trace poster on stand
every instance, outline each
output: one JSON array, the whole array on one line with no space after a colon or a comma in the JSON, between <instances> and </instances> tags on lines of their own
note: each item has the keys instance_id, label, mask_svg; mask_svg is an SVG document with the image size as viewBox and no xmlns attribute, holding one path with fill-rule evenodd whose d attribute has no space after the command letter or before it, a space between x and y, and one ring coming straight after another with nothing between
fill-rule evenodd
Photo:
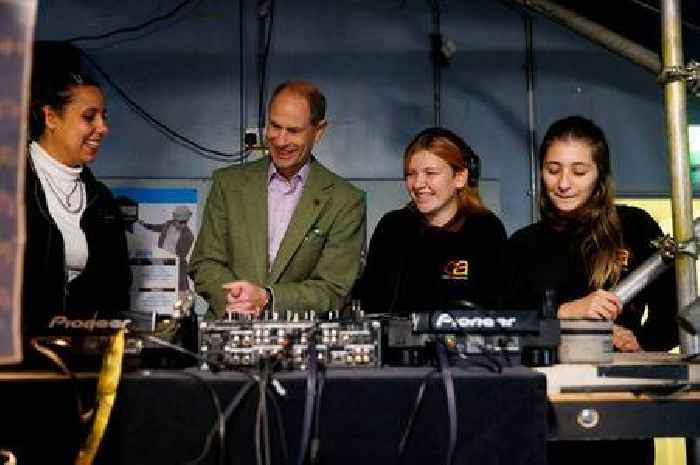
<instances>
[{"instance_id":1,"label":"poster on stand","mask_svg":"<svg viewBox=\"0 0 700 465\"><path fill-rule=\"evenodd\" d=\"M139 326L149 323L157 315L172 315L177 301L186 297L192 288L192 284L187 274L187 266L198 228L198 206L197 189L189 188L176 188L123 187L112 187L112 191L124 216L133 280L131 292L131 309L136 319L144 321Z\"/></svg>"}]
</instances>

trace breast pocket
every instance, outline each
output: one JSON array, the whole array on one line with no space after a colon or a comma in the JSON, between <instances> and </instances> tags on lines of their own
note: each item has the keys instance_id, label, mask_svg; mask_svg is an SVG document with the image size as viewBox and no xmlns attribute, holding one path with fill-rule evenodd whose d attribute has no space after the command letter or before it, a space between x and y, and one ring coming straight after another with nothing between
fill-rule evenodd
<instances>
[{"instance_id":1,"label":"breast pocket","mask_svg":"<svg viewBox=\"0 0 700 465\"><path fill-rule=\"evenodd\" d=\"M326 240L326 235L324 231L318 228L311 228L304 237L299 247L290 262L285 274L287 278L292 277L296 279L306 279L312 273L318 262L322 253Z\"/></svg>"},{"instance_id":2,"label":"breast pocket","mask_svg":"<svg viewBox=\"0 0 700 465\"><path fill-rule=\"evenodd\" d=\"M306 261L315 262L320 255L326 242L327 237L325 231L317 227L314 227L309 230L305 236L300 247L301 256L305 262Z\"/></svg>"}]
</instances>

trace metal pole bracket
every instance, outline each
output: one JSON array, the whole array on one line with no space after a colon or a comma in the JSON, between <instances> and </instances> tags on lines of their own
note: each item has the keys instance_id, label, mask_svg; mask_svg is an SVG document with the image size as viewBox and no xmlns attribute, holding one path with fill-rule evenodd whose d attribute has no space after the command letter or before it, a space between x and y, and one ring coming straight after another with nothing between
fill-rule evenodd
<instances>
[{"instance_id":1,"label":"metal pole bracket","mask_svg":"<svg viewBox=\"0 0 700 465\"><path fill-rule=\"evenodd\" d=\"M665 67L660 73L657 78L657 82L662 85L683 80L686 81L689 89L695 96L700 96L700 62L692 60L685 66L675 66Z\"/></svg>"},{"instance_id":2,"label":"metal pole bracket","mask_svg":"<svg viewBox=\"0 0 700 465\"><path fill-rule=\"evenodd\" d=\"M677 253L681 253L690 255L697 259L697 251L695 239L681 243L677 243L674 238L669 235L666 235L651 241L651 245L658 250L664 260L671 260L675 259Z\"/></svg>"},{"instance_id":3,"label":"metal pole bracket","mask_svg":"<svg viewBox=\"0 0 700 465\"><path fill-rule=\"evenodd\" d=\"M693 239L679 243L678 242L677 249L678 253L684 254L692 257L696 260L698 260L698 249L700 242L696 239Z\"/></svg>"}]
</instances>

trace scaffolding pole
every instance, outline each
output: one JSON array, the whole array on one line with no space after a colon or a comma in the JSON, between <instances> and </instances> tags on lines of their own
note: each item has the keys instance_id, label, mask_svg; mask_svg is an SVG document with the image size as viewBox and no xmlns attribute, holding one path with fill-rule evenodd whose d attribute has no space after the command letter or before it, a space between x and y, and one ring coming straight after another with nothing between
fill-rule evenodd
<instances>
[{"instance_id":1,"label":"scaffolding pole","mask_svg":"<svg viewBox=\"0 0 700 465\"><path fill-rule=\"evenodd\" d=\"M667 80L663 83L667 138L671 179L673 234L677 242L688 241L693 238L692 186L690 176L688 149L688 134L686 96L686 80L681 78ZM663 71L673 71L684 67L683 58L681 16L681 0L662 0L662 49ZM679 254L675 262L675 266L679 308L683 308L694 300L697 295L695 264L694 258L688 255ZM682 353L698 353L698 339L679 328ZM694 438L686 438L687 464L698 464L698 440Z\"/></svg>"},{"instance_id":2,"label":"scaffolding pole","mask_svg":"<svg viewBox=\"0 0 700 465\"><path fill-rule=\"evenodd\" d=\"M686 79L668 79L663 85L668 156L671 179L671 188L673 236L679 243L693 238L692 188L688 152L688 132L686 98ZM662 0L662 52L664 72L684 67L683 57L680 0ZM680 255L675 261L679 308L683 308L694 300L697 295L695 264L693 257L686 255ZM694 353L698 351L697 337L681 332L681 349L683 353Z\"/></svg>"},{"instance_id":3,"label":"scaffolding pole","mask_svg":"<svg viewBox=\"0 0 700 465\"><path fill-rule=\"evenodd\" d=\"M642 46L570 10L559 5L551 0L515 0L520 4L545 16L561 24L596 43L619 55L632 61L656 75L661 71L661 63L658 55Z\"/></svg>"}]
</instances>

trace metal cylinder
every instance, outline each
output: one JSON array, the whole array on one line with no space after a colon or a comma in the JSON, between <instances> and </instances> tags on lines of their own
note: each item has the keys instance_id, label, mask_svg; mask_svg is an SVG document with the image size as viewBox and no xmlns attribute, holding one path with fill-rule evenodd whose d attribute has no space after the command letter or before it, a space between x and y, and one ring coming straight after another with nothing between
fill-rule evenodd
<instances>
[{"instance_id":1,"label":"metal cylinder","mask_svg":"<svg viewBox=\"0 0 700 465\"><path fill-rule=\"evenodd\" d=\"M672 266L673 261L665 258L662 255L663 251L659 251L647 259L638 267L615 286L610 291L620 299L623 305L628 304L636 295L665 271Z\"/></svg>"},{"instance_id":2,"label":"metal cylinder","mask_svg":"<svg viewBox=\"0 0 700 465\"><path fill-rule=\"evenodd\" d=\"M657 75L661 69L660 61L657 54L622 36L557 4L551 0L516 0L520 3L566 26L572 30L643 67Z\"/></svg>"},{"instance_id":3,"label":"metal cylinder","mask_svg":"<svg viewBox=\"0 0 700 465\"><path fill-rule=\"evenodd\" d=\"M688 151L686 95L685 80L664 83L664 98L666 113L666 126L671 183L673 230L673 235L677 242L689 241L694 235L692 217L692 195ZM683 60L680 0L662 0L662 48L663 64L665 69L683 66ZM697 295L695 267L694 257L680 254L675 261L679 309L683 308L694 300ZM680 334L681 352L686 353L694 353L698 351L698 338L681 330Z\"/></svg>"},{"instance_id":4,"label":"metal cylinder","mask_svg":"<svg viewBox=\"0 0 700 465\"><path fill-rule=\"evenodd\" d=\"M689 167L686 96L685 80L664 83L664 95L670 171L672 183L672 204L673 234L676 240L680 242L693 238L692 209L692 192ZM664 69L683 66L682 34L681 23L681 0L663 0L661 4L662 10L662 54ZM695 264L694 258L689 256L678 256L675 262L679 312L695 299L697 295ZM698 336L693 336L680 327L679 332L681 353L697 353L700 346ZM697 438L686 438L686 460L688 464L700 464L700 444Z\"/></svg>"}]
</instances>

